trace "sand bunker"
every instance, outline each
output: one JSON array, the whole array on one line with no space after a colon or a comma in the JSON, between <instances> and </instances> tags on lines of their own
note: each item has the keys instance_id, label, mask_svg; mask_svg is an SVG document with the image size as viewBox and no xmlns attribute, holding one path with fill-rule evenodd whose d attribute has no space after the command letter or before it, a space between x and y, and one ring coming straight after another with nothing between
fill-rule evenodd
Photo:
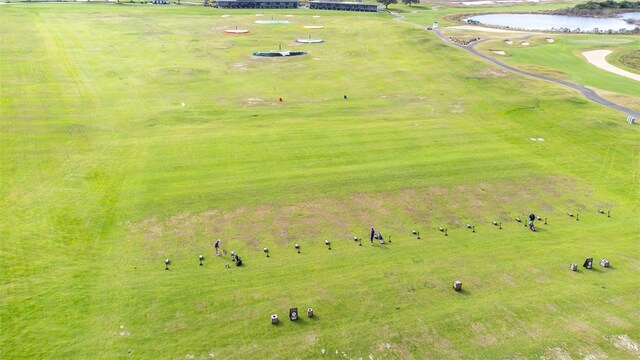
<instances>
[{"instance_id":1,"label":"sand bunker","mask_svg":"<svg viewBox=\"0 0 640 360\"><path fill-rule=\"evenodd\" d=\"M498 55L502 55L502 56L506 55L505 51L499 50L489 50L492 52Z\"/></svg>"},{"instance_id":2,"label":"sand bunker","mask_svg":"<svg viewBox=\"0 0 640 360\"><path fill-rule=\"evenodd\" d=\"M305 29L323 29L324 27L325 26L313 25L307 25L309 26L304 26Z\"/></svg>"},{"instance_id":3,"label":"sand bunker","mask_svg":"<svg viewBox=\"0 0 640 360\"><path fill-rule=\"evenodd\" d=\"M619 68L610 64L606 60L606 56L613 52L610 50L593 50L584 52L582 54L590 64L594 65L599 68L606 71L610 72L635 80L640 81L640 74L636 74Z\"/></svg>"},{"instance_id":4,"label":"sand bunker","mask_svg":"<svg viewBox=\"0 0 640 360\"><path fill-rule=\"evenodd\" d=\"M508 45L512 45L513 43L513 41L511 40L505 40L504 43Z\"/></svg>"},{"instance_id":5,"label":"sand bunker","mask_svg":"<svg viewBox=\"0 0 640 360\"><path fill-rule=\"evenodd\" d=\"M525 42L521 42L520 45L525 46L529 46L530 44L529 42L523 41Z\"/></svg>"},{"instance_id":6,"label":"sand bunker","mask_svg":"<svg viewBox=\"0 0 640 360\"><path fill-rule=\"evenodd\" d=\"M308 38L310 39L296 39L296 42L299 43L314 44L323 43L324 40L322 39L314 39Z\"/></svg>"},{"instance_id":7,"label":"sand bunker","mask_svg":"<svg viewBox=\"0 0 640 360\"><path fill-rule=\"evenodd\" d=\"M230 34L245 34L249 33L249 30L243 29L228 29L230 30L225 30L225 33Z\"/></svg>"},{"instance_id":8,"label":"sand bunker","mask_svg":"<svg viewBox=\"0 0 640 360\"><path fill-rule=\"evenodd\" d=\"M553 43L556 41L552 38L546 38L546 41L549 43Z\"/></svg>"},{"instance_id":9,"label":"sand bunker","mask_svg":"<svg viewBox=\"0 0 640 360\"><path fill-rule=\"evenodd\" d=\"M224 18L226 18L230 16L231 15L225 14L221 16Z\"/></svg>"}]
</instances>

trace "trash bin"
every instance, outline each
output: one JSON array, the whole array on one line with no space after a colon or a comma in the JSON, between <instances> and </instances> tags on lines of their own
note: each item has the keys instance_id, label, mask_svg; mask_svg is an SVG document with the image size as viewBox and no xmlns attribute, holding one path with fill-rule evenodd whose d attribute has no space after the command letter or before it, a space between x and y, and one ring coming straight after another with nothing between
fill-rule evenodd
<instances>
[{"instance_id":1,"label":"trash bin","mask_svg":"<svg viewBox=\"0 0 640 360\"><path fill-rule=\"evenodd\" d=\"M456 291L461 291L462 287L462 285L461 281L455 280L457 281L454 281L453 285L453 289Z\"/></svg>"}]
</instances>

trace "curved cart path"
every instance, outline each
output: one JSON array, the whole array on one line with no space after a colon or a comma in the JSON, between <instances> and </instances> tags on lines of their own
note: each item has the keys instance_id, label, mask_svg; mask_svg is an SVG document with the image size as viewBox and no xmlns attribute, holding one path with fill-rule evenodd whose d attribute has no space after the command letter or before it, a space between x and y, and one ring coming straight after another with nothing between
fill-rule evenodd
<instances>
[{"instance_id":1,"label":"curved cart path","mask_svg":"<svg viewBox=\"0 0 640 360\"><path fill-rule=\"evenodd\" d=\"M515 73L535 78L536 79L548 81L560 84L576 90L580 92L589 99L603 105L640 119L640 112L621 106L601 97L593 90L578 84L563 80L549 77L528 72L508 65L490 56L484 54L475 49L475 45L487 40L483 40L464 45L458 44L452 41L441 33L439 29L433 29L434 33L445 42L464 49L472 54L484 59L498 66ZM405 21L403 15L396 13L391 13L396 16L395 20L403 23L421 28L424 30L428 30L426 26Z\"/></svg>"}]
</instances>

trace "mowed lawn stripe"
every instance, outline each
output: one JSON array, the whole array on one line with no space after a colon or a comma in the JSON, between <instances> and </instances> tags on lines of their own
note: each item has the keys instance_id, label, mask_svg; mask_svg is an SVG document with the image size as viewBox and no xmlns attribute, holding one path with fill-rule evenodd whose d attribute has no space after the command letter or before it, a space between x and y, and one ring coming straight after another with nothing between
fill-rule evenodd
<instances>
[{"instance_id":1,"label":"mowed lawn stripe","mask_svg":"<svg viewBox=\"0 0 640 360\"><path fill-rule=\"evenodd\" d=\"M245 358L320 357L324 351L350 358L450 358L541 357L558 348L576 357L603 352L611 358L633 358L613 345L610 336L638 333L633 289L638 267L636 201L637 129L620 124L620 115L560 87L504 73L441 42L430 33L392 22L388 13L370 14L295 12L290 26L256 26L255 10L240 10L223 19L225 11L208 8L81 4L28 4L2 7L1 83L2 195L2 329L0 337L3 358L185 358L236 357ZM315 47L294 45L294 37L307 35L300 26L315 22L324 22L326 43ZM256 59L250 53L279 46L310 51L306 57L285 59ZM570 273L568 265L588 257L612 259L613 268ZM392 244L359 247L351 236L366 237L371 225L393 239ZM512 219L531 211L550 219L534 233ZM236 268L228 256L214 257L212 243L222 237L225 251L238 250L246 263ZM317 309L317 317L293 323L285 319L290 306ZM252 28L246 37L225 36L221 29L237 25ZM457 293L450 288L453 280L462 279L465 292ZM268 324L271 313L280 314L281 326ZM284 18L288 11L268 11L266 17ZM612 210L613 218L597 213L598 208ZM410 234L412 227L421 231L421 241ZM475 235L464 226L467 222L477 225ZM198 266L197 254L205 254L204 266ZM164 270L164 258L171 258L170 271ZM302 255L291 246L296 241L302 245ZM580 222L566 212L580 213ZM260 249L270 247L269 259ZM490 223L501 220L502 230Z\"/></svg>"}]
</instances>

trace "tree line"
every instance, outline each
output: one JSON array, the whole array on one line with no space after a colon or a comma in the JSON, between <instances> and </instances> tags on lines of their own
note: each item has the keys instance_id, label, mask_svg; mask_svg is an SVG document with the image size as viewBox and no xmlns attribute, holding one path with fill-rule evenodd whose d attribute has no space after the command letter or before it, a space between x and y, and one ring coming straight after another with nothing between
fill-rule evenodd
<instances>
[{"instance_id":1,"label":"tree line","mask_svg":"<svg viewBox=\"0 0 640 360\"><path fill-rule=\"evenodd\" d=\"M640 10L640 1L629 1L625 0L621 1L607 0L602 2L594 1L589 1L585 3L578 4L571 8L561 9L548 12L552 14L575 16L602 17L614 16L622 12L636 10Z\"/></svg>"}]
</instances>

